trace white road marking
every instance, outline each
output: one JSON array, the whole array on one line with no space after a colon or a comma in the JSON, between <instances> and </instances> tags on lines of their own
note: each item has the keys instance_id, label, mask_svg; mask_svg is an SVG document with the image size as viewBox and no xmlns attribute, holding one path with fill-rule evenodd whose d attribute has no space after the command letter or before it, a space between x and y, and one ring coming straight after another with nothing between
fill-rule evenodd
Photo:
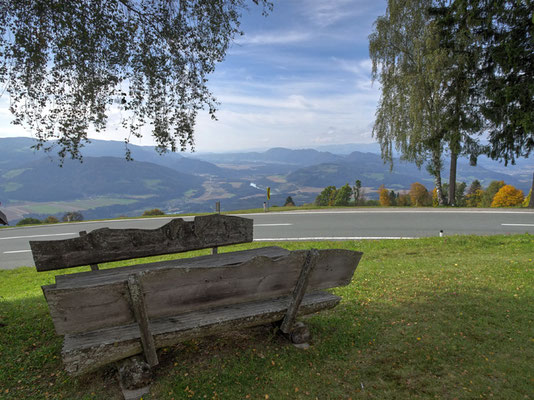
<instances>
[{"instance_id":1,"label":"white road marking","mask_svg":"<svg viewBox=\"0 0 534 400\"><path fill-rule=\"evenodd\" d=\"M3 253L5 254L9 254L22 253L31 252L31 250L18 250L14 251L7 251Z\"/></svg>"},{"instance_id":2,"label":"white road marking","mask_svg":"<svg viewBox=\"0 0 534 400\"><path fill-rule=\"evenodd\" d=\"M33 238L42 237L62 236L66 236L71 235L77 236L79 234L73 233L60 233L58 234L45 234L37 235L21 236L7 237L1 238L0 236L0 240L19 239Z\"/></svg>"},{"instance_id":3,"label":"white road marking","mask_svg":"<svg viewBox=\"0 0 534 400\"><path fill-rule=\"evenodd\" d=\"M500 224L503 226L530 226L534 227L534 224Z\"/></svg>"},{"instance_id":4,"label":"white road marking","mask_svg":"<svg viewBox=\"0 0 534 400\"><path fill-rule=\"evenodd\" d=\"M254 227L258 227L275 226L290 226L294 224L290 223L274 223L270 224L266 223L267 224L254 224Z\"/></svg>"},{"instance_id":5,"label":"white road marking","mask_svg":"<svg viewBox=\"0 0 534 400\"><path fill-rule=\"evenodd\" d=\"M411 209L397 209L387 210L381 209L359 210L322 210L290 211L281 211L279 212L271 211L267 213L262 212L258 213L240 214L231 214L231 215L247 217L257 216L278 215L316 215L339 214L505 214L510 215L523 214L534 215L534 211L497 210L455 210L426 209Z\"/></svg>"},{"instance_id":6,"label":"white road marking","mask_svg":"<svg viewBox=\"0 0 534 400\"><path fill-rule=\"evenodd\" d=\"M418 239L414 237L301 237L297 238L293 238L274 238L254 239L255 242L268 241L303 241L326 240L378 240L399 239L401 240Z\"/></svg>"}]
</instances>

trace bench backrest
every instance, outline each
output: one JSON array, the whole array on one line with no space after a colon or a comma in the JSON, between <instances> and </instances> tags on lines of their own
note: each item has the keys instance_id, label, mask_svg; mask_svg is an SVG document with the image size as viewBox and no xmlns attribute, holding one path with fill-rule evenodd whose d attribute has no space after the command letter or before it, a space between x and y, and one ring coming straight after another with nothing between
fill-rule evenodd
<instances>
[{"instance_id":1,"label":"bench backrest","mask_svg":"<svg viewBox=\"0 0 534 400\"><path fill-rule=\"evenodd\" d=\"M137 258L175 253L249 242L253 241L253 223L252 219L217 214L195 217L193 221L185 221L180 218L174 219L160 228L151 230L139 229L112 229L106 228L98 229L78 238L52 241L29 241L37 271L46 271Z\"/></svg>"},{"instance_id":2,"label":"bench backrest","mask_svg":"<svg viewBox=\"0 0 534 400\"><path fill-rule=\"evenodd\" d=\"M136 276L141 286L148 319L156 319L197 311L288 296L293 292L307 257L308 251L290 251L274 247L269 247L188 259L175 260L145 265L140 269L135 266L60 276L56 277L56 284L43 287L57 334L79 333L135 323L136 318L132 311L129 278ZM333 249L318 251L316 261L305 290L309 292L346 285L350 283L362 253L353 251Z\"/></svg>"}]
</instances>

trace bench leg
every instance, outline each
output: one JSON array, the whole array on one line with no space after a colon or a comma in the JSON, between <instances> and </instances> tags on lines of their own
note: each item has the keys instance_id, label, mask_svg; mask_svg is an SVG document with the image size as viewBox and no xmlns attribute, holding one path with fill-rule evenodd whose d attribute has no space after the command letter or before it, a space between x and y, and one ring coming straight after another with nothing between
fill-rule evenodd
<instances>
[{"instance_id":1,"label":"bench leg","mask_svg":"<svg viewBox=\"0 0 534 400\"><path fill-rule=\"evenodd\" d=\"M298 348L308 348L310 342L312 338L311 334L308 328L304 323L300 321L294 322L292 327L289 332L284 332L280 329L281 321L278 321L273 324L276 330L276 332L285 338Z\"/></svg>"},{"instance_id":2,"label":"bench leg","mask_svg":"<svg viewBox=\"0 0 534 400\"><path fill-rule=\"evenodd\" d=\"M141 356L135 356L120 361L118 367L119 383L125 400L137 400L149 392L152 381L152 372L150 366L145 362Z\"/></svg>"}]
</instances>

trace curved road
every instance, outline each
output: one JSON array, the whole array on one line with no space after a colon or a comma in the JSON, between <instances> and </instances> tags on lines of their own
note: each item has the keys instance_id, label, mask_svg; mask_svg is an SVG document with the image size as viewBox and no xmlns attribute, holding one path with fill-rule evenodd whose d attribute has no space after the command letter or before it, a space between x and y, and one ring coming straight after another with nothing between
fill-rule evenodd
<instances>
[{"instance_id":1,"label":"curved road","mask_svg":"<svg viewBox=\"0 0 534 400\"><path fill-rule=\"evenodd\" d=\"M441 229L445 235L468 234L483 235L525 233L534 234L534 210L456 209L345 209L339 210L296 211L279 213L275 212L241 215L254 220L254 241L297 240L351 240L413 238L438 235ZM78 232L84 230L89 231L103 227L118 228L140 228L151 229L159 227L169 221L170 217L160 218L100 221L0 229L0 270L33 265L28 240L53 240L70 238L78 236ZM184 217L187 221L193 217Z\"/></svg>"}]
</instances>

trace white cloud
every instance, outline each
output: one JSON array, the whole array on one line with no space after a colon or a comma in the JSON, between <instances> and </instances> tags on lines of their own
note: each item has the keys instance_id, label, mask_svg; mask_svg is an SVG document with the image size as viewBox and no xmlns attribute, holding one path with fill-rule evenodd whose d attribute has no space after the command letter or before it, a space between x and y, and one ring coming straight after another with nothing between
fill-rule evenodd
<instances>
[{"instance_id":1,"label":"white cloud","mask_svg":"<svg viewBox=\"0 0 534 400\"><path fill-rule=\"evenodd\" d=\"M302 10L312 22L322 27L327 27L344 20L353 19L359 16L365 16L372 5L368 0L313 0L308 0L302 4Z\"/></svg>"},{"instance_id":2,"label":"white cloud","mask_svg":"<svg viewBox=\"0 0 534 400\"><path fill-rule=\"evenodd\" d=\"M297 31L279 31L275 32L263 32L252 35L246 35L241 39L235 42L239 45L280 45L298 43L304 42L309 40L313 37L311 32Z\"/></svg>"}]
</instances>

